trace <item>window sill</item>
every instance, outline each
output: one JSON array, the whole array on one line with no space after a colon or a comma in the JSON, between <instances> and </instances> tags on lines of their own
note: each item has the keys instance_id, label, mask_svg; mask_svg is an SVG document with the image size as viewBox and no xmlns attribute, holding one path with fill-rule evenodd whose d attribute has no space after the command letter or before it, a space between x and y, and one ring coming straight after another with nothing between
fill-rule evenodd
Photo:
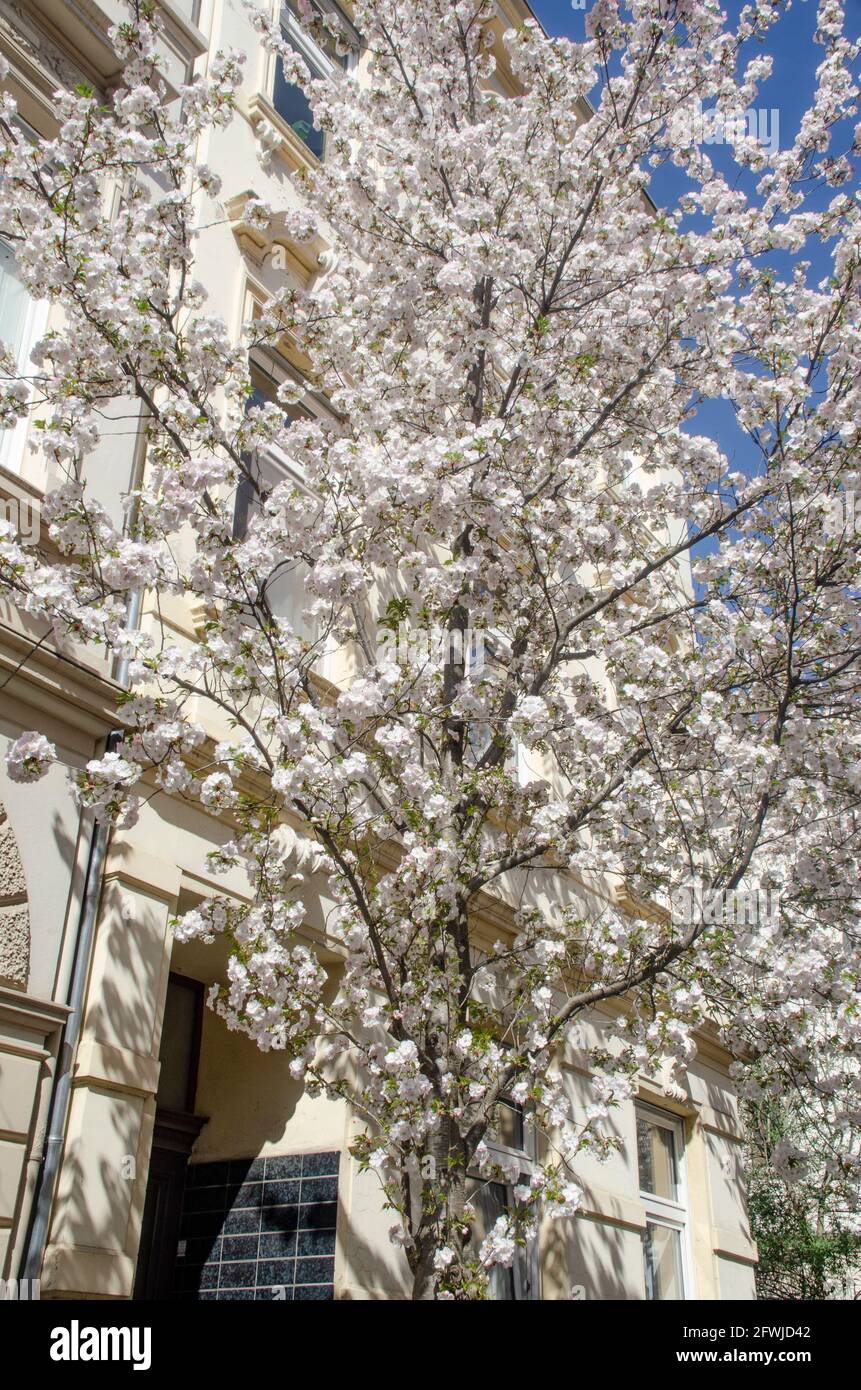
<instances>
[{"instance_id":1,"label":"window sill","mask_svg":"<svg viewBox=\"0 0 861 1390\"><path fill-rule=\"evenodd\" d=\"M247 99L247 114L260 142L271 152L277 155L293 172L312 171L320 167L320 160L296 134L275 109L270 100L261 93L255 93Z\"/></svg>"}]
</instances>

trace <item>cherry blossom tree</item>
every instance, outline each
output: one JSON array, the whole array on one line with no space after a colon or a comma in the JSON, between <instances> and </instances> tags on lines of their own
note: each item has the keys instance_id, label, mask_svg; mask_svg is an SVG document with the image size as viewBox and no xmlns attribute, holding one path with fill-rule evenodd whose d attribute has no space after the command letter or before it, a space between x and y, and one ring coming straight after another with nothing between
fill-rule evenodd
<instances>
[{"instance_id":1,"label":"cherry blossom tree","mask_svg":"<svg viewBox=\"0 0 861 1390\"><path fill-rule=\"evenodd\" d=\"M814 1095L789 1091L779 1094L766 1094L745 1103L745 1166L749 1216L758 1251L756 1279L758 1297L794 1301L857 1298L859 1289L859 1258L861 1243L857 1228L857 1174L851 1170L843 1182L841 1164L834 1162L831 1116ZM786 1177L785 1153L804 1153L803 1169L795 1163ZM805 1125L812 1124L814 1132L807 1132Z\"/></svg>"},{"instance_id":2,"label":"cherry blossom tree","mask_svg":"<svg viewBox=\"0 0 861 1390\"><path fill-rule=\"evenodd\" d=\"M79 776L80 800L124 825L153 788L198 801L236 827L213 867L244 866L255 904L211 899L176 923L177 937L228 938L231 965L213 1007L265 1049L286 1049L295 1079L347 1101L367 1124L354 1153L378 1174L420 1298L482 1298L489 1267L509 1262L541 1214L576 1211L578 1155L613 1145L608 1118L645 1072L679 1084L701 1029L718 1030L750 1095L801 1088L833 1116L834 1172L858 1173L858 1077L859 557L850 504L859 480L861 208L852 190L856 55L838 0L820 0L816 99L787 148L767 152L741 121L726 120L724 150L695 141L703 107L732 115L755 103L780 3L760 0L730 25L713 0L596 0L581 44L548 39L534 22L494 38L489 0L355 0L367 78L314 78L262 14L257 31L308 94L328 157L304 182L307 213L250 205L244 214L265 227L276 212L296 240L322 232L335 254L310 292L287 282L235 342L194 278L196 239L218 214L219 180L198 158L199 137L231 120L243 55L218 54L171 105L159 77L154 6L137 0L115 36L126 74L107 104L86 88L60 95L57 137L29 144L4 101L0 225L32 293L58 309L27 379L3 356L2 422L33 415L41 448L66 481L45 498L52 552L3 540L0 573L7 597L62 638L96 643L131 659L125 743ZM497 1172L488 1138L502 1100L522 1106L541 1141L535 1174L483 1242L474 1239L468 1175ZM83 481L109 403L143 411L148 463L121 530ZM288 339L308 362L308 378L261 405L252 394L248 353ZM135 590L195 603L206 615L197 641L180 643L155 621L133 631L126 599ZM593 1103L576 1111L553 1058L599 1006L606 1020L600 1046L586 1046ZM696 422L705 400L730 402L745 446L733 460ZM11 749L12 775L35 779L54 754L38 731ZM273 583L287 572L302 576L306 605L301 623L278 613ZM659 212L647 195L651 167L674 165L686 191ZM324 966L305 925L321 894L331 906L324 929L340 965ZM253 460L275 449L304 481L265 485ZM332 18L305 0L302 22L340 44ZM332 414L284 419L312 386ZM321 677L324 653L337 652L352 674L336 687ZM518 91L504 96L492 79L502 44ZM233 526L237 488L252 496L246 529Z\"/></svg>"}]
</instances>

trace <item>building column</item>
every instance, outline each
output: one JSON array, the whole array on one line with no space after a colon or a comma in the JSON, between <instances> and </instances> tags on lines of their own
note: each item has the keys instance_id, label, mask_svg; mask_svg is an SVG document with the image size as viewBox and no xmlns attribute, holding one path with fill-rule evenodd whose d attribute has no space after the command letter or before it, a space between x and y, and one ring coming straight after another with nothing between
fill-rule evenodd
<instances>
[{"instance_id":1,"label":"building column","mask_svg":"<svg viewBox=\"0 0 861 1390\"><path fill-rule=\"evenodd\" d=\"M74 1064L72 1096L63 1157L41 1283L42 1297L131 1298L152 1139L159 1071L159 1050L171 948L168 920L176 905L181 873L177 867L138 851L130 840L115 836L108 858L80 1042Z\"/></svg>"}]
</instances>

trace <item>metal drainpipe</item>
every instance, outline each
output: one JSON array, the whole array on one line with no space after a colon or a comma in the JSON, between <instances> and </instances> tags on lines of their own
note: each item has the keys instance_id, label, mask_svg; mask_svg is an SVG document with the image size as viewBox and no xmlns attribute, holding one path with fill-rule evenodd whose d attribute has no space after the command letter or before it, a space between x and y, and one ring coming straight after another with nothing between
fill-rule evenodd
<instances>
[{"instance_id":1,"label":"metal drainpipe","mask_svg":"<svg viewBox=\"0 0 861 1390\"><path fill-rule=\"evenodd\" d=\"M34 1281L40 1278L63 1150L71 1095L73 1066L81 1031L86 990L89 974L105 857L110 837L110 826L97 818L93 825L76 939L73 969L67 999L70 1012L66 1020L59 1049L42 1153L26 1244L20 1267L20 1279ZM136 443L131 488L139 486L145 460L145 431L140 429ZM138 625L143 595L141 589L130 592L127 608L127 628L133 631ZM115 665L114 678L122 687L128 684L128 658L123 655ZM124 730L112 730L106 741L106 751L112 751L123 738ZM133 511L129 519L129 529L134 532L135 516Z\"/></svg>"}]
</instances>

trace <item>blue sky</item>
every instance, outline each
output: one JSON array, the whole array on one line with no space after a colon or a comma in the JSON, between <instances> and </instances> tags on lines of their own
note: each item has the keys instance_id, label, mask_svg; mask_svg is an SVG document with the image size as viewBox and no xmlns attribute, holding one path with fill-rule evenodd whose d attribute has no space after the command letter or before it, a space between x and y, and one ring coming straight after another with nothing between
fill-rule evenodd
<instances>
[{"instance_id":1,"label":"blue sky","mask_svg":"<svg viewBox=\"0 0 861 1390\"><path fill-rule=\"evenodd\" d=\"M762 86L762 105L780 108L781 145L787 145L796 132L801 115L811 99L815 86L815 70L824 50L812 42L817 10L815 0L794 0L794 4L773 29L765 47L775 58L773 76ZM581 40L585 37L584 21L588 9L574 9L569 0L529 0L533 10L549 34ZM846 0L847 27L851 35L861 34L861 0ZM725 0L724 9L730 19L736 18L742 7L740 0Z\"/></svg>"},{"instance_id":2,"label":"blue sky","mask_svg":"<svg viewBox=\"0 0 861 1390\"><path fill-rule=\"evenodd\" d=\"M815 72L825 50L813 43L817 6L815 0L797 0L774 26L764 48L774 59L772 76L761 86L756 108L777 112L780 149L788 147L793 142L801 119L815 92ZM698 411L693 430L713 436L729 454L731 465L747 472L756 467L751 444L737 428L732 410L726 402L706 402ZM535 13L549 34L581 41L585 36L586 8L573 8L569 0L530 0ZM649 189L657 205L673 205L685 186L683 176L669 165L653 172ZM830 256L821 245L804 254L811 258L811 278L815 283L828 273ZM861 34L861 0L846 0L847 28L853 38ZM738 15L743 0L726 0L724 7L730 20ZM713 145L708 152L716 164L727 167L723 150ZM774 116L767 115L764 133L772 131ZM750 45L748 57L764 50L758 45ZM824 198L833 197L833 190L824 190ZM787 271L788 259L776 269Z\"/></svg>"}]
</instances>

